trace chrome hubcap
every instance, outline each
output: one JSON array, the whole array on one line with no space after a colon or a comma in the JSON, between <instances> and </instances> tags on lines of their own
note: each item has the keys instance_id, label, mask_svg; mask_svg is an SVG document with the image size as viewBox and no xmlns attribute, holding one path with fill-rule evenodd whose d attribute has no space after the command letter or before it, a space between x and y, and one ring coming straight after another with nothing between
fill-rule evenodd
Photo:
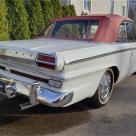
<instances>
[{"instance_id":1,"label":"chrome hubcap","mask_svg":"<svg viewBox=\"0 0 136 136\"><path fill-rule=\"evenodd\" d=\"M108 101L112 91L112 83L113 85L112 80L111 74L107 71L104 75L100 83L99 88L99 93L100 99L102 103L106 103Z\"/></svg>"}]
</instances>

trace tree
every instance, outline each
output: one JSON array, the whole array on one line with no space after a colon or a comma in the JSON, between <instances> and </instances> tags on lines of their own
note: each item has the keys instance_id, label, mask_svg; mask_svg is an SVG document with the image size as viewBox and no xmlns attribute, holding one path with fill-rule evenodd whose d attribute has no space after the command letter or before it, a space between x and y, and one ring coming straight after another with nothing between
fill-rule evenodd
<instances>
[{"instance_id":1,"label":"tree","mask_svg":"<svg viewBox=\"0 0 136 136\"><path fill-rule=\"evenodd\" d=\"M39 0L27 0L26 3L26 8L29 15L29 27L31 32L31 36L32 38L34 37L42 31L45 26L44 19L42 12L42 8Z\"/></svg>"},{"instance_id":2,"label":"tree","mask_svg":"<svg viewBox=\"0 0 136 136\"><path fill-rule=\"evenodd\" d=\"M9 38L9 32L8 21L7 17L8 13L7 12L7 7L5 1L6 0L0 0L0 4L1 2L0 7L0 40L8 40Z\"/></svg>"},{"instance_id":3,"label":"tree","mask_svg":"<svg viewBox=\"0 0 136 136\"><path fill-rule=\"evenodd\" d=\"M8 14L10 29L10 35L11 39L26 39L30 38L30 32L28 22L28 15L24 5L24 1L22 0L6 0L8 8Z\"/></svg>"},{"instance_id":4,"label":"tree","mask_svg":"<svg viewBox=\"0 0 136 136\"><path fill-rule=\"evenodd\" d=\"M53 6L54 17L57 18L63 17L62 16L62 10L61 5L59 0L51 0L51 2Z\"/></svg>"},{"instance_id":5,"label":"tree","mask_svg":"<svg viewBox=\"0 0 136 136\"><path fill-rule=\"evenodd\" d=\"M45 24L46 28L48 26L50 21L51 21L51 18L52 20L54 16L52 15L54 14L53 11L53 7L50 1L51 0L41 0L42 11L44 19Z\"/></svg>"}]
</instances>

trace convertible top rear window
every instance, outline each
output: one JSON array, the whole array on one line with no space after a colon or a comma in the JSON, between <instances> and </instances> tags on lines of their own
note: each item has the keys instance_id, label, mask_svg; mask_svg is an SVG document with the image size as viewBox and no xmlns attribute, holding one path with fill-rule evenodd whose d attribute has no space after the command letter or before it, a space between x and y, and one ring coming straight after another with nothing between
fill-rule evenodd
<instances>
[{"instance_id":1,"label":"convertible top rear window","mask_svg":"<svg viewBox=\"0 0 136 136\"><path fill-rule=\"evenodd\" d=\"M73 39L88 40L92 40L94 37L96 33L99 26L99 21L97 20L65 20L63 21L58 21L54 22L45 30L44 30L40 36L45 37L58 38L67 39L71 39L69 38Z\"/></svg>"}]
</instances>

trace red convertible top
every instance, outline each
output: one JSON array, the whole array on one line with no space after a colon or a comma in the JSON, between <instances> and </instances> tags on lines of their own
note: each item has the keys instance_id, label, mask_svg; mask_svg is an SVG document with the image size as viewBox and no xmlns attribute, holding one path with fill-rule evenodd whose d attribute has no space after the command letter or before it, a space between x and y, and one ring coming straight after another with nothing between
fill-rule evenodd
<instances>
[{"instance_id":1,"label":"red convertible top","mask_svg":"<svg viewBox=\"0 0 136 136\"><path fill-rule=\"evenodd\" d=\"M59 19L56 19L51 22L58 21L72 20L87 19L98 20L100 21L100 25L98 30L93 40L95 42L116 42L118 37L118 35L119 27L122 22L122 21L126 20L129 21L133 21L127 17L116 15L111 15L101 14L97 14L99 15L83 16L75 16L67 17Z\"/></svg>"}]
</instances>

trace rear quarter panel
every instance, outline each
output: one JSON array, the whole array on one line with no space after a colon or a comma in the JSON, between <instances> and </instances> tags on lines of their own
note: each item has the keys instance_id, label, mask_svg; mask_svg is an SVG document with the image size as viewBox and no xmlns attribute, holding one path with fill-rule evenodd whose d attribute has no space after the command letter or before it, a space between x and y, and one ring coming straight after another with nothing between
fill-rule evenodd
<instances>
[{"instance_id":1,"label":"rear quarter panel","mask_svg":"<svg viewBox=\"0 0 136 136\"><path fill-rule=\"evenodd\" d=\"M96 47L85 48L87 49L76 50L67 52L65 52L61 53L65 60L65 67L63 71L64 82L63 83L62 90L69 90L74 91L74 95L72 103L79 101L88 97L92 97L95 93L99 84L100 81L105 71L109 68L115 66L118 68L119 74L118 82L122 80L127 76L128 76L130 68L131 50L131 46L127 44L102 44Z\"/></svg>"}]
</instances>

